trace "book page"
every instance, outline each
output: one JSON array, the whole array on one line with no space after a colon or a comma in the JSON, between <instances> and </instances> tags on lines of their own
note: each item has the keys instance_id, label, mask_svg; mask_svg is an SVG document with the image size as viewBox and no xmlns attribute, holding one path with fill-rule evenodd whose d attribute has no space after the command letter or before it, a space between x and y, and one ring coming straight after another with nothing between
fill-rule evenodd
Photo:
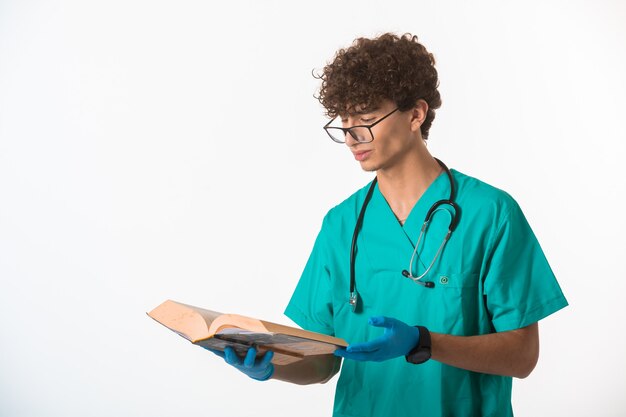
<instances>
[{"instance_id":1,"label":"book page","mask_svg":"<svg viewBox=\"0 0 626 417\"><path fill-rule=\"evenodd\" d=\"M210 324L221 315L221 313L180 303L171 300L167 300L147 314L152 318L183 337L193 342L194 341L206 338L211 336L209 329Z\"/></svg>"}]
</instances>

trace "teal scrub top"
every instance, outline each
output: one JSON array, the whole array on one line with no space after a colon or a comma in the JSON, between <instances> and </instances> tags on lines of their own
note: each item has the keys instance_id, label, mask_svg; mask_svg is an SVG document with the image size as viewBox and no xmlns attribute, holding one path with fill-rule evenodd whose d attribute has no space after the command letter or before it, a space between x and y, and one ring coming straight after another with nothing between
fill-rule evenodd
<instances>
[{"instance_id":1,"label":"teal scrub top","mask_svg":"<svg viewBox=\"0 0 626 417\"><path fill-rule=\"evenodd\" d=\"M457 189L456 201L461 210L458 226L424 280L435 282L434 288L426 288L404 277L400 271L407 269L421 228L428 210L436 201L449 198L450 187L447 175L443 173L431 184L413 208L404 226L399 223L377 186L367 207L357 244L356 266L356 286L362 311L354 314L349 304L350 245L355 224L369 185L358 191L326 214L312 252L287 308L285 314L305 329L339 337L351 343L364 342L380 336L383 330L367 324L368 317L379 315L394 317L408 324L425 326L432 332L463 336L479 335L518 329L534 323L566 306L567 302L533 232L516 202L507 193L457 171L451 170ZM344 360L336 390L333 417L395 416L512 416L511 399L512 378L478 373L457 368L432 360L420 365L409 364L402 357L382 362L363 362ZM422 274L433 259L448 229L452 208L445 207L435 213L418 248L419 259L414 262L413 275Z\"/></svg>"}]
</instances>

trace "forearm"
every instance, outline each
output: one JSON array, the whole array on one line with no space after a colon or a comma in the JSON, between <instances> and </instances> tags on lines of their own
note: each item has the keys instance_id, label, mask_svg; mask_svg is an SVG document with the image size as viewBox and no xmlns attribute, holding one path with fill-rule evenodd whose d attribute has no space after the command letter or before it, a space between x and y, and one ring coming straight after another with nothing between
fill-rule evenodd
<instances>
[{"instance_id":1,"label":"forearm","mask_svg":"<svg viewBox=\"0 0 626 417\"><path fill-rule=\"evenodd\" d=\"M341 359L331 354L326 355L321 355L309 356L297 362L287 365L274 365L274 373L271 379L275 379L301 385L305 385L317 383L324 383L331 379L340 369Z\"/></svg>"},{"instance_id":2,"label":"forearm","mask_svg":"<svg viewBox=\"0 0 626 417\"><path fill-rule=\"evenodd\" d=\"M539 348L538 323L536 323L527 327L513 331L466 337L432 333L432 359L456 367L476 372L524 378L532 372L538 360Z\"/></svg>"}]
</instances>

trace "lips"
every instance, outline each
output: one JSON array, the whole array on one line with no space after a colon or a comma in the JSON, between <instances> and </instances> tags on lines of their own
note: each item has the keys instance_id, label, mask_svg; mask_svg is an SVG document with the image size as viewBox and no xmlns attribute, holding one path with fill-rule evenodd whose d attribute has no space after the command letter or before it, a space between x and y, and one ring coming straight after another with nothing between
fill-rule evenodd
<instances>
[{"instance_id":1,"label":"lips","mask_svg":"<svg viewBox=\"0 0 626 417\"><path fill-rule=\"evenodd\" d=\"M373 151L369 150L367 150L363 151L353 152L354 158L358 161L362 161L366 159L371 153Z\"/></svg>"}]
</instances>

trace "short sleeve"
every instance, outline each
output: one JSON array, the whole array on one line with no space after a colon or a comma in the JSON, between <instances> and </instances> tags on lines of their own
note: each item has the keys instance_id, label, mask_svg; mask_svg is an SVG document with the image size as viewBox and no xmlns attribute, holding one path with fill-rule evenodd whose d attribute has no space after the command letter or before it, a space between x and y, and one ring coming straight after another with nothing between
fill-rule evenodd
<instances>
[{"instance_id":1,"label":"short sleeve","mask_svg":"<svg viewBox=\"0 0 626 417\"><path fill-rule=\"evenodd\" d=\"M329 335L334 335L332 301L330 280L331 276L328 259L329 248L326 236L326 219L316 239L313 249L303 272L284 314L290 318L304 329Z\"/></svg>"},{"instance_id":2,"label":"short sleeve","mask_svg":"<svg viewBox=\"0 0 626 417\"><path fill-rule=\"evenodd\" d=\"M491 241L488 259L483 276L486 304L491 316L493 325L496 331L505 331L517 329L530 325L567 306L568 304L541 248L525 217L516 202L511 199L509 209L503 217Z\"/></svg>"}]
</instances>

